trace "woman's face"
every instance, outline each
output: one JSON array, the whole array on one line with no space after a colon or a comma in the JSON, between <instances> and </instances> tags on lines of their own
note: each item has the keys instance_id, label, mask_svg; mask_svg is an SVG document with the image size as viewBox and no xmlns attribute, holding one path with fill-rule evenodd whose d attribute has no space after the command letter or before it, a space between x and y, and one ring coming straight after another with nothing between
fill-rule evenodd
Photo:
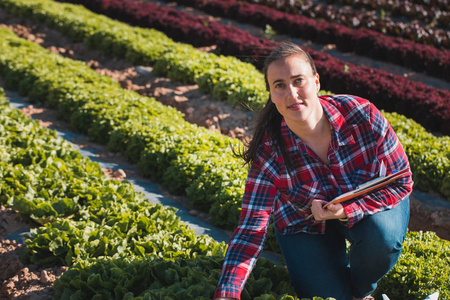
<instances>
[{"instance_id":1,"label":"woman's face","mask_svg":"<svg viewBox=\"0 0 450 300\"><path fill-rule=\"evenodd\" d=\"M269 90L272 101L276 106L278 111L285 119L288 126L296 124L298 122L306 122L318 115L316 113L318 109L322 109L318 97L318 92L320 88L319 74L314 75L311 66L306 57L301 54L295 54L275 61L268 66L267 73L267 78L269 85Z\"/></svg>"}]
</instances>

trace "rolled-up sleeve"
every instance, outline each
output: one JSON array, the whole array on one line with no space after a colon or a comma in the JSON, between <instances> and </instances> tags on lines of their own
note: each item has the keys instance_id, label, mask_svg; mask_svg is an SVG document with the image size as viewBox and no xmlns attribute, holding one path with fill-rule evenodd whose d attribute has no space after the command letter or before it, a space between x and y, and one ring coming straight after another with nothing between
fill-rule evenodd
<instances>
[{"instance_id":1,"label":"rolled-up sleeve","mask_svg":"<svg viewBox=\"0 0 450 300\"><path fill-rule=\"evenodd\" d=\"M346 225L350 227L368 215L371 215L380 211L393 208L401 201L407 198L412 191L413 182L410 169L405 175L384 187L362 196L357 201L346 203L342 203L348 218ZM387 175L409 166L408 159L402 146L395 133L387 120L376 107L371 104L370 115L370 121L377 140L377 159L380 163L383 162L386 167Z\"/></svg>"},{"instance_id":2,"label":"rolled-up sleeve","mask_svg":"<svg viewBox=\"0 0 450 300\"><path fill-rule=\"evenodd\" d=\"M243 200L240 221L230 240L224 262L220 279L215 294L214 298L221 297L228 297L240 299L241 292L255 264L257 259L262 251L268 228L271 213L274 200L277 192L275 187L264 172L259 167L253 166L249 169Z\"/></svg>"}]
</instances>

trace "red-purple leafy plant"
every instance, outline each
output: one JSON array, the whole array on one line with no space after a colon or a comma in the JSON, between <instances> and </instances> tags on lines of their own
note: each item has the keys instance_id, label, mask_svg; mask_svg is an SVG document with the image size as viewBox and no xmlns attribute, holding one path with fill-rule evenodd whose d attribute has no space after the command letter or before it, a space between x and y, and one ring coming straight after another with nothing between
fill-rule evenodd
<instances>
[{"instance_id":1,"label":"red-purple leafy plant","mask_svg":"<svg viewBox=\"0 0 450 300\"><path fill-rule=\"evenodd\" d=\"M359 67L342 61L327 54L321 53L304 47L312 56L316 62L318 70L321 76L322 87L333 92L355 94L369 99L382 109L389 111L395 111L417 121L429 130L441 132L445 134L450 134L450 91L436 89L421 83L411 81L399 76L368 67ZM110 16L143 27L154 27L164 32L173 39L190 43L196 46L209 45L217 45L221 54L235 56L245 61L250 61L260 66L264 59L277 44L269 40L252 36L248 33L235 27L223 25L205 18L195 17L172 8L159 6L152 3L141 3L128 0L73 0L64 2L80 3L99 13L106 13ZM309 34L321 35L327 28L325 22L317 23L316 32L311 31ZM291 30L305 30L294 25L285 18L280 18L279 23L285 22L285 26L292 26ZM362 41L367 40L362 31ZM221 1L224 6L226 1Z\"/></svg>"},{"instance_id":2,"label":"red-purple leafy plant","mask_svg":"<svg viewBox=\"0 0 450 300\"><path fill-rule=\"evenodd\" d=\"M418 72L425 72L433 76L445 79L450 78L450 64L446 63L450 58L450 50L442 50L429 45L425 45L401 38L391 37L379 32L363 28L357 29L351 29L344 25L315 20L301 15L295 15L262 5L243 2L237 2L233 0L175 0L178 4L192 6L211 14L234 19L241 22L248 23L263 27L268 24L279 33L310 40L317 43L330 44L335 44L339 50L346 52L355 52L372 58L406 66Z\"/></svg>"}]
</instances>

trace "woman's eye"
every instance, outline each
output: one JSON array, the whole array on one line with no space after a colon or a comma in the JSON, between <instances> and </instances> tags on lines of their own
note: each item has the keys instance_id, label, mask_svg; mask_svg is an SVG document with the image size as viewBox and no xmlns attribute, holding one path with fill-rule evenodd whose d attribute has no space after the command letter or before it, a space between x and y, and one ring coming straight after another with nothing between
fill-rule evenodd
<instances>
[{"instance_id":1,"label":"woman's eye","mask_svg":"<svg viewBox=\"0 0 450 300\"><path fill-rule=\"evenodd\" d=\"M280 89L278 88L283 88L284 86L284 84L280 83L278 84L277 85L276 83L275 88Z\"/></svg>"},{"instance_id":2,"label":"woman's eye","mask_svg":"<svg viewBox=\"0 0 450 300\"><path fill-rule=\"evenodd\" d=\"M301 78L297 78L296 80L295 78L295 83L300 83L304 80Z\"/></svg>"}]
</instances>

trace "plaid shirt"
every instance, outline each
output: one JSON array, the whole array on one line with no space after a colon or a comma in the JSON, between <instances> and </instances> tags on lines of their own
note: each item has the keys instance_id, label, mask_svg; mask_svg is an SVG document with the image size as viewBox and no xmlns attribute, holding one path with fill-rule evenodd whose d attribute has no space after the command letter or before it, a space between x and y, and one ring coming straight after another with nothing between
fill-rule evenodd
<instances>
[{"instance_id":1,"label":"plaid shirt","mask_svg":"<svg viewBox=\"0 0 450 300\"><path fill-rule=\"evenodd\" d=\"M328 201L342 194L354 189L359 185L377 177L379 173L381 162L386 166L387 175L410 164L396 135L385 117L367 100L348 95L319 96L319 98L331 126L331 143L328 151L329 167L291 131L283 120L281 126L281 131L286 147L287 152L295 166L295 170L288 171L276 143L265 137L258 151L257 157L250 168L244 193L240 221L230 240L220 280L214 297L228 297L240 299L240 294L249 275L263 247L267 232L270 217L273 211L276 230L283 234L306 233L321 234L325 232L326 221L317 221L306 218L312 213L310 208L313 198ZM405 176L381 189L348 201L342 204L349 220L343 224L350 227L365 217L381 211L395 207L399 202L408 197L412 190L411 171Z\"/></svg>"}]
</instances>

